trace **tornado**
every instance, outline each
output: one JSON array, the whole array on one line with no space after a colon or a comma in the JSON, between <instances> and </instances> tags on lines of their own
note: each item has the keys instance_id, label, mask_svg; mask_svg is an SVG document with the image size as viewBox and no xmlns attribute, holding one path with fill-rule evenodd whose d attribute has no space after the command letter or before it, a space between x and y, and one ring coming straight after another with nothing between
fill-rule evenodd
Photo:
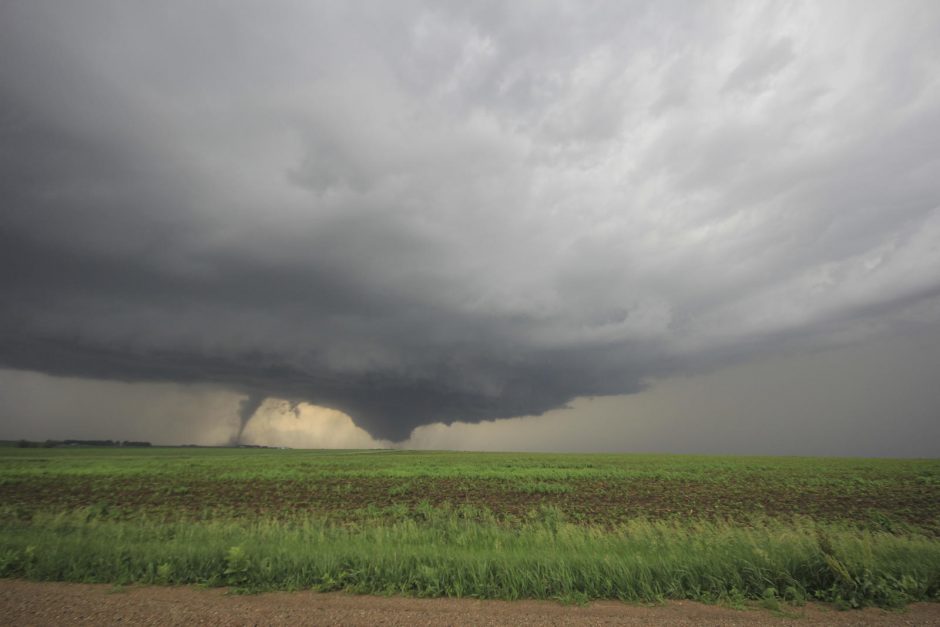
<instances>
[{"instance_id":1,"label":"tornado","mask_svg":"<svg viewBox=\"0 0 940 627\"><path fill-rule=\"evenodd\" d=\"M264 401L266 397L264 395L256 393L250 393L239 403L238 412L239 421L238 430L236 434L231 441L231 446L236 446L240 445L244 430L247 423L253 416Z\"/></svg>"}]
</instances>

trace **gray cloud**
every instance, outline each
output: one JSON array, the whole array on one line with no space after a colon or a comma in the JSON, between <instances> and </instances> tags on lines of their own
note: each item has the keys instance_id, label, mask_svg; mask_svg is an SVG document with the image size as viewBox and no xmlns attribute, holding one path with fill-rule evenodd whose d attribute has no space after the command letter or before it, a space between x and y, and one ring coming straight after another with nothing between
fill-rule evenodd
<instances>
[{"instance_id":1,"label":"gray cloud","mask_svg":"<svg viewBox=\"0 0 940 627\"><path fill-rule=\"evenodd\" d=\"M63 375L120 380L216 383L258 399L273 396L341 409L376 437L402 441L418 425L538 414L583 396L635 393L651 378L705 369L784 349L851 342L900 326L931 324L939 319L940 273L940 93L940 10L931 2L835 5L655 3L545 4L240 4L222 8L184 4L6 2L0 9L0 366Z\"/></svg>"},{"instance_id":2,"label":"gray cloud","mask_svg":"<svg viewBox=\"0 0 940 627\"><path fill-rule=\"evenodd\" d=\"M940 393L935 374L940 368L940 328L934 327L886 334L870 342L811 351L781 353L689 377L680 376L654 382L650 388L638 394L576 400L569 409L555 410L536 418L521 418L473 424L430 425L417 428L406 445L414 448L525 451L639 452L708 454L936 457L940 454Z\"/></svg>"}]
</instances>

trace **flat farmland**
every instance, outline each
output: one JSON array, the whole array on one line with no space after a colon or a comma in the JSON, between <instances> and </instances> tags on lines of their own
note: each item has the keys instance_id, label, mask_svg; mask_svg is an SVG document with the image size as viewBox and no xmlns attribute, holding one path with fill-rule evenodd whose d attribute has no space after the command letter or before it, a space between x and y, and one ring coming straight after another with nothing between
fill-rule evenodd
<instances>
[{"instance_id":1,"label":"flat farmland","mask_svg":"<svg viewBox=\"0 0 940 627\"><path fill-rule=\"evenodd\" d=\"M306 588L426 596L469 596L483 598L553 598L574 601L602 598L648 601L671 599L774 603L819 599L848 607L901 605L914 600L936 600L940 591L940 462L933 460L607 455L183 448L78 448L22 449L0 447L0 574L35 579L119 583L196 583L266 590Z\"/></svg>"},{"instance_id":2,"label":"flat farmland","mask_svg":"<svg viewBox=\"0 0 940 627\"><path fill-rule=\"evenodd\" d=\"M634 518L727 520L744 523L756 516L780 518L807 517L821 521L843 521L876 529L910 526L932 535L940 535L940 463L935 461L850 459L707 457L639 455L593 455L370 451L327 452L260 449L165 448L147 449L1 449L0 494L6 516L29 516L38 511L61 511L87 507L109 510L111 517L134 517L140 514L209 518L255 516L285 518L316 516L343 522L384 515L404 516L422 506L483 508L506 522L522 521L534 511L553 506L570 522L588 525L614 525Z\"/></svg>"}]
</instances>

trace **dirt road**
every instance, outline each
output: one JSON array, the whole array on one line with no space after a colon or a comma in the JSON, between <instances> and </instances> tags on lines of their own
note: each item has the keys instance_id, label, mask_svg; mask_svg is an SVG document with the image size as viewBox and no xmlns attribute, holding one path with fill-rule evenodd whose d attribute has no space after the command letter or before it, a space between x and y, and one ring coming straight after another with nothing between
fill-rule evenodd
<instances>
[{"instance_id":1,"label":"dirt road","mask_svg":"<svg viewBox=\"0 0 940 627\"><path fill-rule=\"evenodd\" d=\"M840 612L818 605L790 609L785 616L765 610L737 610L686 602L673 602L651 608L614 602L597 602L580 608L542 601L483 601L468 599L420 599L309 592L232 595L221 589L200 589L192 587L134 587L118 589L105 585L38 583L15 580L0 580L0 625L34 625L244 625L375 625L398 626L445 625L729 625L940 625L940 604L914 604L901 613L872 609L862 611Z\"/></svg>"}]
</instances>

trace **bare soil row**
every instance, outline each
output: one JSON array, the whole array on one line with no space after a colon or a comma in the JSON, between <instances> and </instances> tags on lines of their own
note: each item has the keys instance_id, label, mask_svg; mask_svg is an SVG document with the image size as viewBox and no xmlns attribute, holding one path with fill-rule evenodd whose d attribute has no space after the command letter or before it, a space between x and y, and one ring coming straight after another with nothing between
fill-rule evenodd
<instances>
[{"instance_id":1,"label":"bare soil row","mask_svg":"<svg viewBox=\"0 0 940 627\"><path fill-rule=\"evenodd\" d=\"M0 579L0 625L37 626L134 624L139 625L361 625L415 626L428 625L711 625L715 626L748 625L799 626L822 625L940 625L940 604L917 603L900 612L872 608L842 613L823 605L809 604L774 612L764 609L736 609L679 600L656 606L631 605L613 601L597 602L584 606L563 605L548 601L484 601L472 599L427 599L363 596L340 593L290 592L235 596L222 589L200 589L193 587L137 587L117 588L106 585L32 582Z\"/></svg>"},{"instance_id":2,"label":"bare soil row","mask_svg":"<svg viewBox=\"0 0 940 627\"><path fill-rule=\"evenodd\" d=\"M908 524L932 530L940 519L940 488L909 483L883 488L854 488L850 490L740 481L724 483L650 479L603 480L579 479L533 486L500 479L406 478L325 478L312 481L255 479L247 480L215 480L200 478L91 478L61 475L7 480L0 484L0 500L14 513L24 517L39 509L57 510L96 506L108 509L112 515L207 513L242 515L289 516L304 514L330 516L340 519L359 516L368 508L381 510L398 506L413 509L421 504L482 507L502 518L523 518L538 507L555 506L571 521L597 525L614 524L636 517L744 520L754 515L784 517L805 516L824 521L844 520L883 525Z\"/></svg>"}]
</instances>

